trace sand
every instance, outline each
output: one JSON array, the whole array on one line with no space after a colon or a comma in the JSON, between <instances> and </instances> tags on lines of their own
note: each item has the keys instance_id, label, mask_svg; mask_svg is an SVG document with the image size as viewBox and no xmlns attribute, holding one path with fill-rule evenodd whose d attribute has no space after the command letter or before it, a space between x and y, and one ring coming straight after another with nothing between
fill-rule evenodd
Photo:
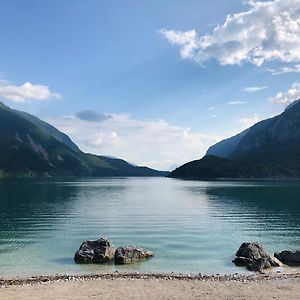
<instances>
[{"instance_id":1,"label":"sand","mask_svg":"<svg viewBox=\"0 0 300 300\"><path fill-rule=\"evenodd\" d=\"M54 300L75 299L153 299L231 299L300 299L300 275L271 278L249 278L238 277L237 279L215 278L210 277L206 279L192 278L186 278L182 279L175 277L138 276L134 277L126 276L127 277L118 276L109 278L105 277L85 278L79 278L73 277L69 279L35 280L31 284L26 281L8 282L2 281L0 291L0 299L8 300L13 299L31 300L40 299Z\"/></svg>"}]
</instances>

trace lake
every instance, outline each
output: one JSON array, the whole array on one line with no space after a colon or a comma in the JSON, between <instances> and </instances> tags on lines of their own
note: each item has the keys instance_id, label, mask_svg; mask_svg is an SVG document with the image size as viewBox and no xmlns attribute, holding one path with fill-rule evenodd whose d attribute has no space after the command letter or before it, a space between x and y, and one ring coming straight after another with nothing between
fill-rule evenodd
<instances>
[{"instance_id":1,"label":"lake","mask_svg":"<svg viewBox=\"0 0 300 300\"><path fill-rule=\"evenodd\" d=\"M66 179L0 180L0 264L1 276L92 273L116 271L162 272L207 273L224 273L245 272L244 268L237 268L231 262L237 249L243 241L257 241L263 243L269 252L300 248L300 183L287 181L213 182L187 181L164 178L70 178ZM74 263L73 257L81 242L87 239L95 239L105 235L112 239L114 246L129 245L134 244L152 251L157 255L152 259L142 263L126 266L102 265L79 265Z\"/></svg>"}]
</instances>

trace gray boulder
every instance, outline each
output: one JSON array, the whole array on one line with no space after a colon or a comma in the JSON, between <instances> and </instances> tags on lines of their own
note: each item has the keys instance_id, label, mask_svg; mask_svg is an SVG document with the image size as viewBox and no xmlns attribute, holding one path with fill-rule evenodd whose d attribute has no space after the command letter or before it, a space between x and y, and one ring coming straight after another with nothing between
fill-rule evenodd
<instances>
[{"instance_id":1,"label":"gray boulder","mask_svg":"<svg viewBox=\"0 0 300 300\"><path fill-rule=\"evenodd\" d=\"M265 269L271 268L272 266L272 260L270 258L266 257L261 257L261 258L253 260L252 262L247 265L247 269L251 271L260 271L260 272Z\"/></svg>"},{"instance_id":2,"label":"gray boulder","mask_svg":"<svg viewBox=\"0 0 300 300\"><path fill-rule=\"evenodd\" d=\"M294 265L300 265L300 251L298 250L294 251L290 251L286 250L279 253L275 253L274 256L281 261L286 264L289 265L293 266Z\"/></svg>"},{"instance_id":3,"label":"gray boulder","mask_svg":"<svg viewBox=\"0 0 300 300\"><path fill-rule=\"evenodd\" d=\"M86 241L82 243L80 247L76 252L74 258L75 262L80 263L97 263L101 264L109 262L113 260L114 258L115 250L110 240L106 237L101 237L100 239L93 241Z\"/></svg>"},{"instance_id":4,"label":"gray boulder","mask_svg":"<svg viewBox=\"0 0 300 300\"><path fill-rule=\"evenodd\" d=\"M233 261L237 266L246 266L252 263L253 261L253 260L248 258L239 256L240 257L236 257Z\"/></svg>"},{"instance_id":5,"label":"gray boulder","mask_svg":"<svg viewBox=\"0 0 300 300\"><path fill-rule=\"evenodd\" d=\"M256 242L251 242L249 243L243 243L240 247L236 253L237 258L238 257L242 257L247 258L251 260L259 259L259 258L268 256L267 252L266 251L261 244L260 244Z\"/></svg>"},{"instance_id":6,"label":"gray boulder","mask_svg":"<svg viewBox=\"0 0 300 300\"><path fill-rule=\"evenodd\" d=\"M268 254L261 244L260 244L256 242L252 242L248 243L243 243L240 247L236 253L236 257L233 261L236 265L241 266L246 266L249 270L258 272L271 267L277 267L281 265L280 261L268 255Z\"/></svg>"},{"instance_id":7,"label":"gray boulder","mask_svg":"<svg viewBox=\"0 0 300 300\"><path fill-rule=\"evenodd\" d=\"M142 248L138 248L134 246L130 246L128 247L120 247L116 249L115 254L115 264L127 264L147 259L153 256L154 256L153 253Z\"/></svg>"}]
</instances>

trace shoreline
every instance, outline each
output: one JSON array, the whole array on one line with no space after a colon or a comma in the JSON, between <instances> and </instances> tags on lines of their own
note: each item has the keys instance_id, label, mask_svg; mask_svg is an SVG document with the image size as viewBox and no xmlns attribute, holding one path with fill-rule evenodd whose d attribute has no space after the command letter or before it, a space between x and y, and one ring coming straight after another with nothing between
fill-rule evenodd
<instances>
[{"instance_id":1,"label":"shoreline","mask_svg":"<svg viewBox=\"0 0 300 300\"><path fill-rule=\"evenodd\" d=\"M269 273L241 274L242 273L226 274L221 275L219 274L214 275L196 274L170 273L143 273L135 272L131 273L125 272L114 272L112 273L86 274L82 275L72 275L68 274L62 275L46 275L26 277L4 278L0 278L0 288L14 286L32 285L72 281L75 282L101 280L111 280L111 281L120 279L123 280L150 280L154 279L167 281L174 280L184 281L221 282L242 282L242 283L271 281L282 280L286 280L290 281L295 280L300 280L300 272L290 273Z\"/></svg>"},{"instance_id":2,"label":"shoreline","mask_svg":"<svg viewBox=\"0 0 300 300\"><path fill-rule=\"evenodd\" d=\"M104 273L100 274L80 275L59 275L9 279L0 280L0 299L11 300L21 299L24 300L39 300L43 299L52 300L72 300L93 299L110 300L114 299L149 300L167 300L171 299L182 300L209 300L213 299L224 300L235 299L240 300L244 299L251 300L268 300L281 299L298 300L300 292L300 273L286 273L276 274L272 273L245 275L240 274L222 275L195 275L152 273Z\"/></svg>"}]
</instances>

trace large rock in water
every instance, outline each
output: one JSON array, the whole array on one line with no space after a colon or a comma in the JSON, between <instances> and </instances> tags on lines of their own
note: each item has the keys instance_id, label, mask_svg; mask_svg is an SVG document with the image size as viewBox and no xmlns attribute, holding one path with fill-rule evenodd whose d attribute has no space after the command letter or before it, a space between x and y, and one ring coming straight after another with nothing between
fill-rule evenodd
<instances>
[{"instance_id":1,"label":"large rock in water","mask_svg":"<svg viewBox=\"0 0 300 300\"><path fill-rule=\"evenodd\" d=\"M82 243L80 247L76 252L74 258L75 262L80 263L106 263L113 260L114 258L115 250L110 240L106 237L101 237L100 239L93 241L86 241Z\"/></svg>"},{"instance_id":2,"label":"large rock in water","mask_svg":"<svg viewBox=\"0 0 300 300\"><path fill-rule=\"evenodd\" d=\"M279 253L275 253L274 256L278 259L284 263L288 265L299 265L300 263L300 252L299 250L295 251L290 251L286 250L288 251L283 251Z\"/></svg>"},{"instance_id":3,"label":"large rock in water","mask_svg":"<svg viewBox=\"0 0 300 300\"><path fill-rule=\"evenodd\" d=\"M138 248L134 246L130 246L128 247L120 247L116 249L115 254L115 264L127 264L147 259L153 256L154 256L153 253L142 248Z\"/></svg>"},{"instance_id":4,"label":"large rock in water","mask_svg":"<svg viewBox=\"0 0 300 300\"><path fill-rule=\"evenodd\" d=\"M240 247L236 253L236 258L232 261L237 265L242 266L246 266L249 270L254 271L262 271L263 269L267 269L271 267L276 267L281 265L281 262L277 260L277 259L270 256L268 254L261 244L260 244L256 242L251 242L249 243L243 243Z\"/></svg>"}]
</instances>

